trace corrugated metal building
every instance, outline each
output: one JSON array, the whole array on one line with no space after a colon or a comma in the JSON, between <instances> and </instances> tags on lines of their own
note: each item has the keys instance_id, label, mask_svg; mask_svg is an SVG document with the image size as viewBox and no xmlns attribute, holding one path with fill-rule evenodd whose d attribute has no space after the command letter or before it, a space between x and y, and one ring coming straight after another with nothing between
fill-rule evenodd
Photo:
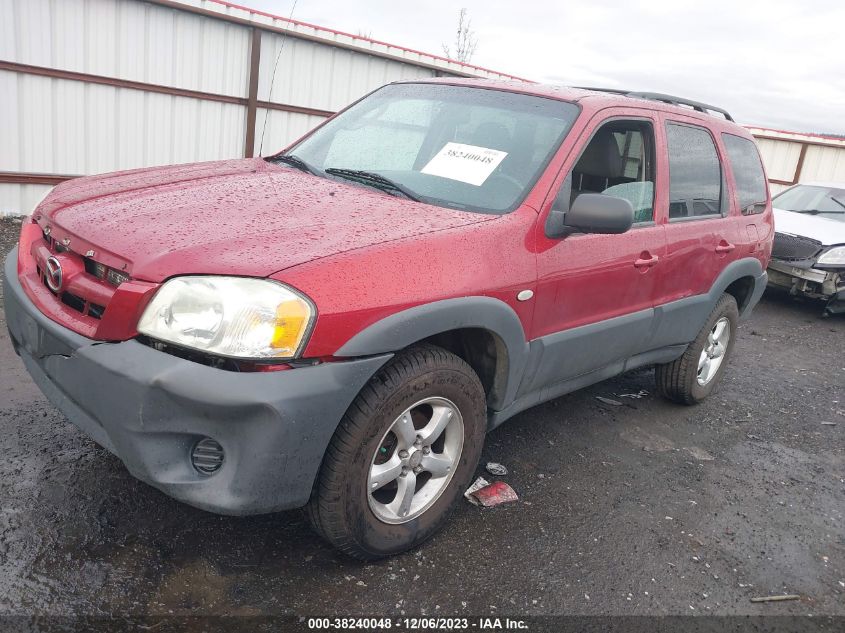
<instances>
[{"instance_id":1,"label":"corrugated metal building","mask_svg":"<svg viewBox=\"0 0 845 633\"><path fill-rule=\"evenodd\" d=\"M214 0L0 0L0 214L28 212L55 183L72 176L155 165L257 155L266 116L265 153L280 149L338 109L380 85L394 80L438 76L477 76L505 79L519 78L393 45L274 16Z\"/></svg>"},{"instance_id":2,"label":"corrugated metal building","mask_svg":"<svg viewBox=\"0 0 845 633\"><path fill-rule=\"evenodd\" d=\"M772 192L776 193L793 184L800 182L822 181L845 182L845 138L841 138L822 135L798 133L754 127L748 127L757 141L767 171Z\"/></svg>"},{"instance_id":3,"label":"corrugated metal building","mask_svg":"<svg viewBox=\"0 0 845 633\"><path fill-rule=\"evenodd\" d=\"M519 78L383 42L283 18L216 0L0 0L0 215L28 213L53 185L69 177L146 166L258 155L264 134L264 155L281 148L343 106L380 85L394 80L438 76L476 76L503 79ZM799 180L845 180L845 139L753 128L775 192Z\"/></svg>"}]
</instances>

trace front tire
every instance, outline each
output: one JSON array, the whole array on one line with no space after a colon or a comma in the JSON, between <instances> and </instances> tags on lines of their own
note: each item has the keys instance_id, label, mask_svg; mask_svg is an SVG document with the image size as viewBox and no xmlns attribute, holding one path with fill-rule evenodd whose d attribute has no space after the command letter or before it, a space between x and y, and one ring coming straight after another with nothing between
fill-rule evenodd
<instances>
[{"instance_id":1,"label":"front tire","mask_svg":"<svg viewBox=\"0 0 845 633\"><path fill-rule=\"evenodd\" d=\"M739 316L735 297L723 293L695 340L691 343L683 355L673 362L656 366L655 375L658 392L669 400L683 404L691 405L702 401L711 393L723 374L734 345Z\"/></svg>"},{"instance_id":2,"label":"front tire","mask_svg":"<svg viewBox=\"0 0 845 633\"><path fill-rule=\"evenodd\" d=\"M442 527L458 499L469 484L479 460L486 428L486 407L484 390L477 375L467 363L452 353L432 345L421 345L400 353L374 376L351 405L328 447L313 495L307 507L307 513L315 530L341 551L360 560L371 560L405 551L423 542Z\"/></svg>"}]
</instances>

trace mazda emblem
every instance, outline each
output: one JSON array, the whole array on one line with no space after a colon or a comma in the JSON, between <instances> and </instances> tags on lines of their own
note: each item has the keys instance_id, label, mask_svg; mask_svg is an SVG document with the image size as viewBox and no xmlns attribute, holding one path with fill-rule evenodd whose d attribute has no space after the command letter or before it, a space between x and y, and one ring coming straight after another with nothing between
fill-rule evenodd
<instances>
[{"instance_id":1,"label":"mazda emblem","mask_svg":"<svg viewBox=\"0 0 845 633\"><path fill-rule=\"evenodd\" d=\"M62 286L63 278L63 274L61 264L56 257L50 256L46 262L46 270L45 279L46 283L51 290L55 292L59 292Z\"/></svg>"}]
</instances>

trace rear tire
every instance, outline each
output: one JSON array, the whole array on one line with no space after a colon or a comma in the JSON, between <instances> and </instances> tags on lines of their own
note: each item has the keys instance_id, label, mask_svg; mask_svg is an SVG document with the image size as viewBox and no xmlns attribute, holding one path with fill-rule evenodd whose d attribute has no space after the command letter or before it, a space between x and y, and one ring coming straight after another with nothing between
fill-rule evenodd
<instances>
[{"instance_id":1,"label":"rear tire","mask_svg":"<svg viewBox=\"0 0 845 633\"><path fill-rule=\"evenodd\" d=\"M695 340L691 343L684 354L673 362L656 366L655 375L658 392L668 399L678 403L690 405L700 402L709 396L722 377L733 349L739 317L735 297L723 293Z\"/></svg>"},{"instance_id":2,"label":"rear tire","mask_svg":"<svg viewBox=\"0 0 845 633\"><path fill-rule=\"evenodd\" d=\"M420 345L400 353L376 374L362 390L343 418L326 452L316 486L306 510L313 527L330 543L348 555L363 560L372 560L398 553L419 545L440 529L471 480L479 460L486 428L485 394L479 378L467 363L452 353L432 345Z\"/></svg>"}]
</instances>

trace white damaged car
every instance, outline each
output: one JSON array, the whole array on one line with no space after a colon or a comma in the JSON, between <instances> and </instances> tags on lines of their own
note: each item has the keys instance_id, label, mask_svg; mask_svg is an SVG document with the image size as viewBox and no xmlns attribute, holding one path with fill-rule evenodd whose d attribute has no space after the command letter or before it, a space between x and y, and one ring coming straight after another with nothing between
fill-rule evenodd
<instances>
[{"instance_id":1,"label":"white damaged car","mask_svg":"<svg viewBox=\"0 0 845 633\"><path fill-rule=\"evenodd\" d=\"M773 202L776 234L774 240L772 256L768 269L769 285L785 289L793 295L800 295L825 301L825 314L845 313L845 183L801 183L793 186L774 197Z\"/></svg>"}]
</instances>

